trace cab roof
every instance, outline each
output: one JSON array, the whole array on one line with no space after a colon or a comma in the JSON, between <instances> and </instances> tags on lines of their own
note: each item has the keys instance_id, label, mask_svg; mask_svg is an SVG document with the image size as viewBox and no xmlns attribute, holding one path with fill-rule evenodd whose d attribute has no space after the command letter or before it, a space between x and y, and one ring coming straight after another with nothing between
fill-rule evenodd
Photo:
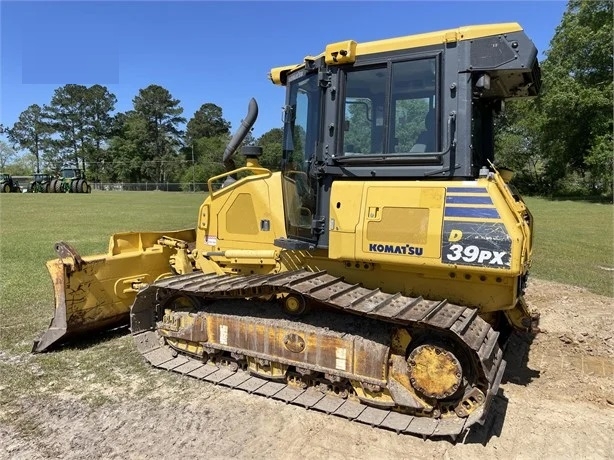
<instances>
[{"instance_id":1,"label":"cab roof","mask_svg":"<svg viewBox=\"0 0 614 460\"><path fill-rule=\"evenodd\" d=\"M380 40L360 43L349 40L328 44L323 52L316 56L306 56L303 63L272 68L268 76L274 84L285 85L287 74L305 67L305 62L312 61L324 57L327 65L335 65L350 64L354 62L357 56L401 50L455 42L502 34L521 31L522 27L517 22L466 26L457 28Z\"/></svg>"}]
</instances>

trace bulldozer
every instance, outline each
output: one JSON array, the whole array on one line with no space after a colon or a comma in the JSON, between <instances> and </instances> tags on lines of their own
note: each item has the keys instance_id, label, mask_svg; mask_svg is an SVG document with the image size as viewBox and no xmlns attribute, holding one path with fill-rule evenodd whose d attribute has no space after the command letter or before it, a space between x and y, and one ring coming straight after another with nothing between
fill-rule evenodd
<instances>
[{"instance_id":1,"label":"bulldozer","mask_svg":"<svg viewBox=\"0 0 614 460\"><path fill-rule=\"evenodd\" d=\"M483 424L505 371L504 346L512 331L533 332L540 316L523 300L533 250L533 217L511 182L511 171L495 166L493 123L507 99L536 97L541 84L536 48L517 22L474 26L362 43L350 40L328 44L321 54L305 57L302 63L271 69L269 80L287 90L283 111L283 154L279 172L260 165L261 147L243 146L244 163L237 167L233 156L257 119L258 107L255 99L223 154L226 172L208 180L208 193L198 210L196 228L159 232L126 232L112 235L106 254L82 256L66 241L54 245L59 258L47 262L55 293L55 311L49 328L34 342L33 352L47 351L81 335L128 324L137 349L152 366L381 428L427 437L457 437L477 423Z\"/></svg>"}]
</instances>

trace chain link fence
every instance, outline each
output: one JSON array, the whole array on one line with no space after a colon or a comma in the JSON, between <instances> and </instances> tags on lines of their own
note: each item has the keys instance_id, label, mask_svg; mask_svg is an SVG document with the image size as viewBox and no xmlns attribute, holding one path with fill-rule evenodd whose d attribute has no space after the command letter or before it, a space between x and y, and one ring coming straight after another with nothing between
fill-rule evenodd
<instances>
[{"instance_id":1,"label":"chain link fence","mask_svg":"<svg viewBox=\"0 0 614 460\"><path fill-rule=\"evenodd\" d=\"M207 192L208 190L207 183L188 183L166 182L153 182L131 183L122 182L120 183L90 183L92 190L107 191L155 191L178 192ZM223 182L218 183L213 183L213 189L216 190L220 188Z\"/></svg>"}]
</instances>

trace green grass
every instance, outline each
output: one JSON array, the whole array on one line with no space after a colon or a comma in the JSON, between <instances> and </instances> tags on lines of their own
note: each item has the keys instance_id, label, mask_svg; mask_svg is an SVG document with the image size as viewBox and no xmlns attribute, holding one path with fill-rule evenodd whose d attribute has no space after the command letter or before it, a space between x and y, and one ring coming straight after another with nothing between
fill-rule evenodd
<instances>
[{"instance_id":1,"label":"green grass","mask_svg":"<svg viewBox=\"0 0 614 460\"><path fill-rule=\"evenodd\" d=\"M26 436L37 436L28 418L20 415L20 405L30 397L55 399L59 395L71 395L94 407L132 395L146 395L159 386L191 386L188 382L175 375L156 371L145 364L132 345L130 336L110 336L105 339L64 348L54 353L34 355L30 353L33 339L46 329L52 316L53 300L52 284L45 266L47 260L56 258L53 248L54 243L62 240L71 244L83 255L106 252L111 234L123 231L161 231L195 227L199 206L204 198L202 194L152 192L95 192L91 194L1 194L0 200L0 410L0 423L11 423ZM530 197L527 202L535 217L535 247L532 276L586 287L596 293L614 296L612 278L614 272L601 269L613 267L613 206L578 202L549 201ZM2 418L1 413L13 415Z\"/></svg>"},{"instance_id":2,"label":"green grass","mask_svg":"<svg viewBox=\"0 0 614 460\"><path fill-rule=\"evenodd\" d=\"M37 433L22 406L32 398L38 401L70 395L93 407L133 395L145 395L161 385L175 386L187 384L173 375L158 372L145 364L133 346L130 336L119 337L111 335L105 339L64 348L54 353L34 355L30 353L33 340L48 326L53 313L54 300L51 280L45 265L46 261L57 257L53 249L55 241L64 241L74 246L80 254L87 255L106 252L111 234L124 231L161 231L195 227L199 207L204 198L202 194L153 192L96 192L89 194L0 194L0 424L9 424L24 437L35 438Z\"/></svg>"},{"instance_id":3,"label":"green grass","mask_svg":"<svg viewBox=\"0 0 614 460\"><path fill-rule=\"evenodd\" d=\"M526 203L534 217L534 250L531 276L538 278L584 287L595 293L614 297L614 233L614 206L607 204L591 203L575 201L553 201L537 198L526 198Z\"/></svg>"},{"instance_id":4,"label":"green grass","mask_svg":"<svg viewBox=\"0 0 614 460\"><path fill-rule=\"evenodd\" d=\"M0 349L14 348L16 339L20 349L25 349L36 332L47 326L52 313L53 297L51 281L45 266L46 261L57 257L53 249L54 243L64 241L72 245L82 255L102 253L107 251L110 236L114 233L124 231L160 231L195 227L199 206L204 198L203 194L148 192L97 192L89 194L0 194L0 275L2 318L0 325Z\"/></svg>"}]
</instances>

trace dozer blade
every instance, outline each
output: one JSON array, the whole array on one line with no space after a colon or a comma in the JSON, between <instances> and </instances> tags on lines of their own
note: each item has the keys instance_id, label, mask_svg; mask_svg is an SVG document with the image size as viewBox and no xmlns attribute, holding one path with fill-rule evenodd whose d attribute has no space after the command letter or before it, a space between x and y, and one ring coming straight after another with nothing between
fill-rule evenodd
<instances>
[{"instance_id":1,"label":"dozer blade","mask_svg":"<svg viewBox=\"0 0 614 460\"><path fill-rule=\"evenodd\" d=\"M170 270L169 259L175 250L157 242L163 237L169 237L191 243L195 242L195 229L167 232L135 232L114 234L110 239L108 253L81 257L76 250L66 243L60 242L54 246L59 257L46 263L53 282L55 298L55 310L50 326L33 344L32 352L41 352L87 333L98 332L128 325L130 308L139 289L159 279L174 275Z\"/></svg>"}]
</instances>

